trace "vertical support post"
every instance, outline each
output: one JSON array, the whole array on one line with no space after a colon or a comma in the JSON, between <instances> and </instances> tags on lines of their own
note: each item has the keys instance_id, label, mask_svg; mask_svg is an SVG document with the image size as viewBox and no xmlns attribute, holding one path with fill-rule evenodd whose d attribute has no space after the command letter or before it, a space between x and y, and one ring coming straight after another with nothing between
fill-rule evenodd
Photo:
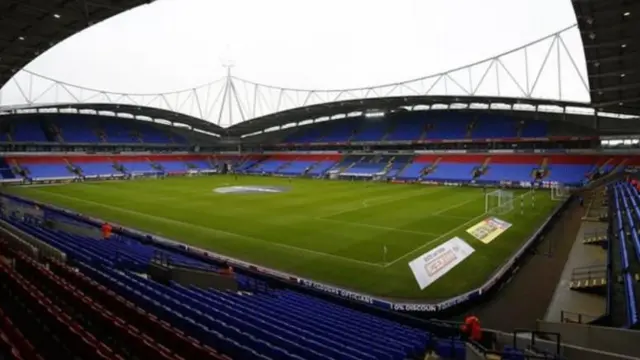
<instances>
[{"instance_id":1,"label":"vertical support post","mask_svg":"<svg viewBox=\"0 0 640 360\"><path fill-rule=\"evenodd\" d=\"M233 125L233 121L232 100L232 96L234 96L232 79L231 76L231 69L233 65L228 65L227 68L227 86L226 84L229 93L227 99L228 103L229 121L228 125L230 126Z\"/></svg>"}]
</instances>

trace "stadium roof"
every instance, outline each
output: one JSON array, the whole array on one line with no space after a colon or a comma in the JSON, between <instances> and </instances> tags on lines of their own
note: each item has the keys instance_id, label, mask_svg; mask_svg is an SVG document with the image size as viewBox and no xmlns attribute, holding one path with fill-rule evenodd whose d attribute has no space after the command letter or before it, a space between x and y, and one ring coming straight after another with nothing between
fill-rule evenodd
<instances>
[{"instance_id":1,"label":"stadium roof","mask_svg":"<svg viewBox=\"0 0 640 360\"><path fill-rule=\"evenodd\" d=\"M488 109L493 104L503 104L507 106L501 110L507 110L527 107L533 110L537 109L541 112L545 112L545 108L552 107L564 109L554 112L562 112L567 108L583 109L583 111L574 111L568 115L583 114L589 114L592 109L589 104L548 100L498 97L462 96L411 96L407 97L396 97L361 99L321 104L284 111L260 117L242 122L225 129L229 135L236 136L257 132L271 127L284 125L290 123L339 114L346 114L354 112L364 112L389 111L419 106L449 105L448 109L457 110L479 110Z\"/></svg>"},{"instance_id":2,"label":"stadium roof","mask_svg":"<svg viewBox=\"0 0 640 360\"><path fill-rule=\"evenodd\" d=\"M18 71L41 54L70 36L94 24L140 5L150 3L155 0L1 0L0 5L0 89Z\"/></svg>"},{"instance_id":3,"label":"stadium roof","mask_svg":"<svg viewBox=\"0 0 640 360\"><path fill-rule=\"evenodd\" d=\"M78 111L106 112L118 114L125 114L148 117L157 120L163 120L187 125L198 129L217 134L221 134L225 133L225 129L217 125L199 118L184 114L168 110L145 106L117 104L91 103L55 103L53 104L21 105L0 107L0 112L9 112L18 113L22 111L45 111L51 109L57 111L71 109Z\"/></svg>"},{"instance_id":4,"label":"stadium roof","mask_svg":"<svg viewBox=\"0 0 640 360\"><path fill-rule=\"evenodd\" d=\"M573 5L577 18L586 57L592 104L596 108L611 112L633 113L640 114L640 0L573 0Z\"/></svg>"}]
</instances>

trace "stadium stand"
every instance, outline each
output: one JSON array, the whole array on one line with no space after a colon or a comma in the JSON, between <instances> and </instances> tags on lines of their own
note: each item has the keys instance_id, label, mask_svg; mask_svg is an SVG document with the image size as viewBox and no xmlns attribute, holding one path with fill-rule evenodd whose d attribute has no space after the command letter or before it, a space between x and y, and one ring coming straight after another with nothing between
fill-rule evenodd
<instances>
[{"instance_id":1,"label":"stadium stand","mask_svg":"<svg viewBox=\"0 0 640 360\"><path fill-rule=\"evenodd\" d=\"M455 181L484 183L542 181L560 183L570 186L579 186L593 178L594 173L602 176L627 164L631 157L617 156L541 155L375 155L303 154L288 154L280 153L272 155L229 155L225 156L187 155L183 156L151 154L147 156L136 156L116 155L111 157L99 156L12 156L3 158L4 164L1 170L4 178L12 178L18 176L37 180L82 177L109 176L120 176L134 172L143 173L183 173L189 170L220 170L223 164L229 164L235 171L251 174L271 174L287 176L325 176L330 170L344 176L370 176L378 175L402 181ZM25 175L15 174L17 168L23 170Z\"/></svg>"},{"instance_id":2,"label":"stadium stand","mask_svg":"<svg viewBox=\"0 0 640 360\"><path fill-rule=\"evenodd\" d=\"M638 274L640 267L640 241L637 230L640 219L640 209L638 205L640 201L638 190L627 181L620 181L609 186L610 206L609 240L611 250L609 254L609 262L612 268L608 281L613 285L608 296L611 297L611 310L613 321L618 324L630 328L636 326L640 320L638 313L640 302L640 294L634 274ZM621 281L615 280L619 276Z\"/></svg>"},{"instance_id":3,"label":"stadium stand","mask_svg":"<svg viewBox=\"0 0 640 360\"><path fill-rule=\"evenodd\" d=\"M189 142L180 134L173 130L168 126L142 121L134 121L102 116L67 114L60 116L53 114L40 114L36 117L21 115L6 116L0 128L1 138L6 141L17 142L33 142L44 143L48 142L63 143L114 143L174 144L185 145Z\"/></svg>"},{"instance_id":4,"label":"stadium stand","mask_svg":"<svg viewBox=\"0 0 640 360\"><path fill-rule=\"evenodd\" d=\"M444 113L438 114L414 112L407 114L395 114L382 119L361 117L344 119L302 126L284 139L283 143L331 143L387 141L451 140L474 139L497 139L540 138L548 136L548 127L546 122L533 120L525 121L498 115L479 115L453 114Z\"/></svg>"},{"instance_id":5,"label":"stadium stand","mask_svg":"<svg viewBox=\"0 0 640 360\"><path fill-rule=\"evenodd\" d=\"M76 278L86 275L111 288L119 295L137 305L145 307L170 324L202 341L209 343L214 339L215 347L239 358L262 358L258 353L273 358L308 359L318 358L367 359L404 359L409 355L414 356L424 351L430 338L425 332L344 308L288 290L271 289L267 292L250 295L186 287L176 284L162 285L137 274L145 271L147 265L160 250L127 237L116 237L107 242L98 241L63 231L48 229L40 219L30 217L20 218L20 214L13 213L4 218L18 228L66 252L80 270ZM90 306L94 301L86 300L70 285L66 286L45 268L19 255L17 271L29 281L45 287L52 294L78 306L86 307L86 312L97 311ZM109 340L109 344L94 344L96 348L108 345L117 350L134 348L135 341L142 341L142 335L136 337L125 331L127 324L104 313L90 314L92 321L84 323L95 337L101 339L109 328L98 328L94 322L104 316L105 326L114 321L121 328ZM172 264L193 267L203 270L215 270L209 265L174 253L164 252ZM171 359L169 349L164 348L158 343L135 345L135 349ZM52 264L57 273L74 273L61 264ZM12 274L5 266L3 274L10 278Z\"/></svg>"}]
</instances>

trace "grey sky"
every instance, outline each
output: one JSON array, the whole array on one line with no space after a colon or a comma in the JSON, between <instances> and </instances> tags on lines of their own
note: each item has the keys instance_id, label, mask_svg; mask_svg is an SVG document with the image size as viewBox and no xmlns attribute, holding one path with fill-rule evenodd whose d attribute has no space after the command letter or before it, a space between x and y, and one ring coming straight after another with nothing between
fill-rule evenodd
<instances>
[{"instance_id":1,"label":"grey sky","mask_svg":"<svg viewBox=\"0 0 640 360\"><path fill-rule=\"evenodd\" d=\"M546 36L575 23L575 17L569 0L227 0L159 0L101 23L70 38L44 54L26 67L30 71L72 84L115 93L111 94L66 86L19 72L0 92L0 105L82 102L119 103L157 107L187 114L225 125L287 109L332 101L388 96L439 95L520 96L588 102L589 94L586 84L586 68L580 36L577 27L563 33L561 41L551 38L518 52L501 57L499 62L487 62L441 77L436 76L413 83L375 90L318 92L280 90L234 79L238 100L224 101L224 80L202 87L226 76L222 63L230 59L235 63L232 74L243 79L273 86L300 89L341 89L395 83L438 73L489 58ZM156 95L183 89L180 93ZM151 94L125 96L121 94Z\"/></svg>"},{"instance_id":2,"label":"grey sky","mask_svg":"<svg viewBox=\"0 0 640 360\"><path fill-rule=\"evenodd\" d=\"M219 63L230 52L236 63L235 74L246 79L280 86L310 88L337 88L361 86L392 82L430 74L485 58L521 45L551 33L575 22L575 17L569 0L271 0L159 0L152 4L138 8L99 24L63 42L28 65L28 69L54 78L89 87L122 92L162 92L192 87L222 77L224 72Z\"/></svg>"}]
</instances>

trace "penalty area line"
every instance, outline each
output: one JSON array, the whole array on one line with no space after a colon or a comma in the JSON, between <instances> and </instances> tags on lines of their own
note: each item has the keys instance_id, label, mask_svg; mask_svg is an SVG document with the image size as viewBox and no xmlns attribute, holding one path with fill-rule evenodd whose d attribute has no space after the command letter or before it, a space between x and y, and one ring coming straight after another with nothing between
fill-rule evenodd
<instances>
[{"instance_id":1,"label":"penalty area line","mask_svg":"<svg viewBox=\"0 0 640 360\"><path fill-rule=\"evenodd\" d=\"M379 263L373 263L332 254L275 242L240 234L217 229L163 217L114 206L93 201L56 193L41 191L35 188L33 191L68 199L73 201L82 202L89 204L124 213L130 214L184 227L189 227L213 234L220 234L250 241L264 243L270 246L274 246L311 254L340 260L342 261L355 263L368 266L379 267L385 266ZM183 243L190 246L189 244Z\"/></svg>"}]
</instances>

